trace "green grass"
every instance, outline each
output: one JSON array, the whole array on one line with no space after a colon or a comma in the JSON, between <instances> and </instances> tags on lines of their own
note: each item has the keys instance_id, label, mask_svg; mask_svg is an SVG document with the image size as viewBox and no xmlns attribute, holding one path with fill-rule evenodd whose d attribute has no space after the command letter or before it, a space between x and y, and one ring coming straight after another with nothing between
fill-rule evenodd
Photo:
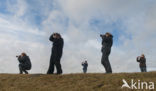
<instances>
[{"instance_id":1,"label":"green grass","mask_svg":"<svg viewBox=\"0 0 156 91\"><path fill-rule=\"evenodd\" d=\"M156 83L156 72L149 72L147 73L124 73L106 74L102 74L98 73L94 74L88 73L90 74L76 74L58 75L48 75L38 74L26 75L8 74L0 74L0 91L133 91L127 88L121 89L122 83L123 85L122 79L124 79L129 82L130 82L131 79L144 81L151 82L151 81ZM141 91L143 90L139 90L137 91ZM144 90L142 91L146 91L148 90ZM138 90L133 90L136 91ZM156 91L156 89L154 90ZM152 91L154 91L153 89Z\"/></svg>"}]
</instances>

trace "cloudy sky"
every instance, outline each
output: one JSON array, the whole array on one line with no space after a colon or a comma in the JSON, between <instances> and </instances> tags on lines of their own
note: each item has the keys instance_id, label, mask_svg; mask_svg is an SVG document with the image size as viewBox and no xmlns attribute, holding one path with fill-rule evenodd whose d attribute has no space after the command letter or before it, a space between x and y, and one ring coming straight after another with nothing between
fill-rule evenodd
<instances>
[{"instance_id":1,"label":"cloudy sky","mask_svg":"<svg viewBox=\"0 0 156 91\"><path fill-rule=\"evenodd\" d=\"M31 59L33 67L30 73L46 73L49 65L49 61L51 52L52 43L48 40L50 35L54 32L60 32L64 39L65 44L64 49L64 53L61 61L63 67L64 73L78 73L82 72L81 62L85 59L87 59L89 64L88 71L93 73L94 72L106 72L101 64L101 38L98 36L107 32L113 33L114 37L114 42L111 53L110 57L110 61L112 66L113 72L139 72L140 70L135 58L143 53L146 54L148 71L156 70L155 53L156 55L156 0L0 0L0 73L18 73L18 62L15 56L20 54L22 52L26 52Z\"/></svg>"}]
</instances>

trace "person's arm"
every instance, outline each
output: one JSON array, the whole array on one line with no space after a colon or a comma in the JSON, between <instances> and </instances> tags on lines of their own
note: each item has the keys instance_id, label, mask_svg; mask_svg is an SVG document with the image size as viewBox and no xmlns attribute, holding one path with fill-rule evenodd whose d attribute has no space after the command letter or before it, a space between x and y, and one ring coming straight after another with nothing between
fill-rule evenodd
<instances>
[{"instance_id":1,"label":"person's arm","mask_svg":"<svg viewBox=\"0 0 156 91\"><path fill-rule=\"evenodd\" d=\"M84 66L84 63L82 61L81 65Z\"/></svg>"},{"instance_id":2,"label":"person's arm","mask_svg":"<svg viewBox=\"0 0 156 91\"><path fill-rule=\"evenodd\" d=\"M54 40L53 34L52 34L49 39L49 40L53 42Z\"/></svg>"},{"instance_id":3,"label":"person's arm","mask_svg":"<svg viewBox=\"0 0 156 91\"><path fill-rule=\"evenodd\" d=\"M138 56L137 58L137 62L140 62L140 58Z\"/></svg>"},{"instance_id":4,"label":"person's arm","mask_svg":"<svg viewBox=\"0 0 156 91\"><path fill-rule=\"evenodd\" d=\"M18 60L21 64L23 62L23 58L24 57L20 56L19 55Z\"/></svg>"}]
</instances>

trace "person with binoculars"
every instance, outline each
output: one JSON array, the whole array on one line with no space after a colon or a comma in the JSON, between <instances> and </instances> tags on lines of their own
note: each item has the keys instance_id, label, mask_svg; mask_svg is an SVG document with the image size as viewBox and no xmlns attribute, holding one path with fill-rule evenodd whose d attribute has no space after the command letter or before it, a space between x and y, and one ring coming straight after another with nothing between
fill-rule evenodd
<instances>
[{"instance_id":1,"label":"person with binoculars","mask_svg":"<svg viewBox=\"0 0 156 91\"><path fill-rule=\"evenodd\" d=\"M137 62L141 63L139 64L141 72L147 72L146 65L146 59L144 54L142 54L142 55L137 57Z\"/></svg>"},{"instance_id":2,"label":"person with binoculars","mask_svg":"<svg viewBox=\"0 0 156 91\"><path fill-rule=\"evenodd\" d=\"M28 75L28 71L26 71L31 69L31 63L30 58L25 54L27 53L21 53L21 55L17 56L16 56L19 62L19 68L20 74L23 74L24 71L26 75L27 73Z\"/></svg>"},{"instance_id":3,"label":"person with binoculars","mask_svg":"<svg viewBox=\"0 0 156 91\"><path fill-rule=\"evenodd\" d=\"M62 73L62 68L60 62L63 52L63 49L64 43L63 39L59 33L53 33L50 37L49 39L52 43L53 41L53 46L51 51L52 53L51 52L50 63L49 68L47 72L47 74L53 74L54 72L54 66L56 66L57 72L56 74L62 74L63 72Z\"/></svg>"},{"instance_id":4,"label":"person with binoculars","mask_svg":"<svg viewBox=\"0 0 156 91\"><path fill-rule=\"evenodd\" d=\"M111 48L113 44L113 35L107 32L108 33L103 34L105 35L100 35L100 36L102 39L102 49L101 47L102 57L101 62L104 67L105 67L106 73L112 73L112 69L109 61L109 56L111 52Z\"/></svg>"}]
</instances>

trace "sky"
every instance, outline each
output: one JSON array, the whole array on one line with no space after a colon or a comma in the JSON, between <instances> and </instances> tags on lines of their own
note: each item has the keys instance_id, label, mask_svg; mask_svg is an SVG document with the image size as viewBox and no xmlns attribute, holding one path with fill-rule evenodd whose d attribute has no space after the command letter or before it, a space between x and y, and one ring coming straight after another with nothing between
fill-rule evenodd
<instances>
[{"instance_id":1,"label":"sky","mask_svg":"<svg viewBox=\"0 0 156 91\"><path fill-rule=\"evenodd\" d=\"M108 32L112 33L114 37L113 40L114 41L112 49L110 56L110 62L114 73L125 72L140 72L139 65L136 61L136 57L141 55L143 53L145 54L147 61L147 70L152 71L156 70L156 61L155 63L156 55L155 57L156 51L156 1L154 0L0 0L0 73L19 73L18 66L18 62L16 56L25 51L32 61L32 70L28 71L33 74L38 73L44 74L48 71L50 57L51 53L52 44L49 40L50 35L54 32L60 32L64 40L65 44L64 45L63 56L61 60L62 67L64 73L81 73L82 69L81 62L87 59L89 64L88 69L88 73L104 73L105 71L104 67L101 64L101 40L100 35Z\"/></svg>"}]
</instances>

